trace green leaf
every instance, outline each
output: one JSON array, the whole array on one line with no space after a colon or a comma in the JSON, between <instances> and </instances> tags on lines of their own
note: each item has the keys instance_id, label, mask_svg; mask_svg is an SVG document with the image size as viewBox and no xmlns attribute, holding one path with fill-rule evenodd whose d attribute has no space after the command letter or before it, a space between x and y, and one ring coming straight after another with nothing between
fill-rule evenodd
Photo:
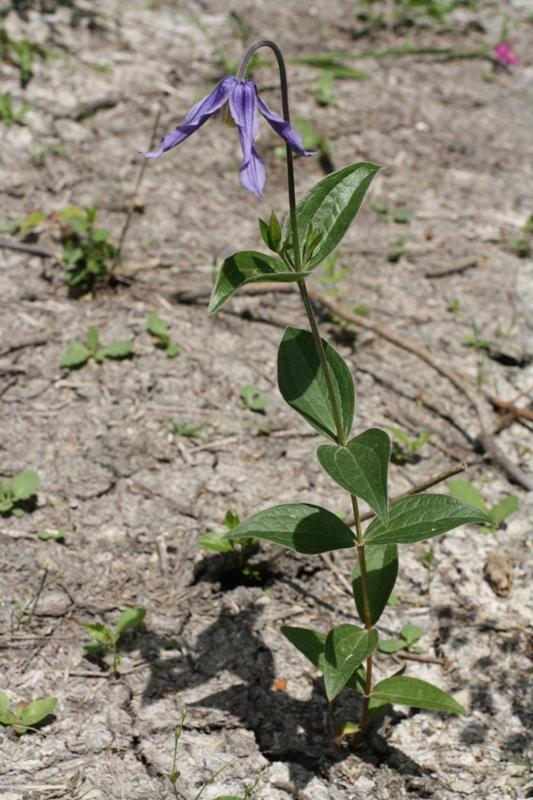
<instances>
[{"instance_id":1,"label":"green leaf","mask_svg":"<svg viewBox=\"0 0 533 800\"><path fill-rule=\"evenodd\" d=\"M87 335L87 339L92 356L95 354L98 348L99 340L99 333L97 327L91 326L88 330Z\"/></svg>"},{"instance_id":2,"label":"green leaf","mask_svg":"<svg viewBox=\"0 0 533 800\"><path fill-rule=\"evenodd\" d=\"M295 57L286 59L288 63L296 63L328 71L332 73L335 77L358 80L370 79L371 75L360 70L355 69L335 60L334 57L324 54L318 54L315 56Z\"/></svg>"},{"instance_id":3,"label":"green leaf","mask_svg":"<svg viewBox=\"0 0 533 800\"><path fill-rule=\"evenodd\" d=\"M402 650L406 647L406 643L407 642L393 639L387 639L379 642L378 648L380 652L389 654L393 654Z\"/></svg>"},{"instance_id":4,"label":"green leaf","mask_svg":"<svg viewBox=\"0 0 533 800\"><path fill-rule=\"evenodd\" d=\"M415 625L408 624L402 627L400 634L407 644L409 646L420 638L423 632L421 628Z\"/></svg>"},{"instance_id":5,"label":"green leaf","mask_svg":"<svg viewBox=\"0 0 533 800\"><path fill-rule=\"evenodd\" d=\"M166 336L167 332L167 324L159 315L155 313L151 313L148 317L147 326L149 331L153 336L162 337Z\"/></svg>"},{"instance_id":6,"label":"green leaf","mask_svg":"<svg viewBox=\"0 0 533 800\"><path fill-rule=\"evenodd\" d=\"M41 721L53 711L56 706L58 701L57 698L45 698L32 702L27 706L23 707L19 706L15 709L16 717L26 726L32 726Z\"/></svg>"},{"instance_id":7,"label":"green leaf","mask_svg":"<svg viewBox=\"0 0 533 800\"><path fill-rule=\"evenodd\" d=\"M39 210L29 215L23 223L20 228L20 233L23 233L28 230L36 226L42 222L46 219L46 217L43 211ZM23 106L20 113L22 113L24 107Z\"/></svg>"},{"instance_id":8,"label":"green leaf","mask_svg":"<svg viewBox=\"0 0 533 800\"><path fill-rule=\"evenodd\" d=\"M364 548L372 626L376 624L380 618L386 606L395 584L398 572L398 549L396 544L382 546L368 546ZM364 604L360 563L358 559L354 566L351 578L354 597L358 613L361 621L365 622L364 609Z\"/></svg>"},{"instance_id":9,"label":"green leaf","mask_svg":"<svg viewBox=\"0 0 533 800\"><path fill-rule=\"evenodd\" d=\"M101 622L97 622L95 623L89 623L84 625L84 629L89 637L105 644L106 645L112 643L112 635L110 629Z\"/></svg>"},{"instance_id":10,"label":"green leaf","mask_svg":"<svg viewBox=\"0 0 533 800\"><path fill-rule=\"evenodd\" d=\"M111 235L109 230L103 228L99 228L91 232L91 238L92 242L97 244L105 242Z\"/></svg>"},{"instance_id":11,"label":"green leaf","mask_svg":"<svg viewBox=\"0 0 533 800\"><path fill-rule=\"evenodd\" d=\"M133 352L135 345L135 341L116 341L96 352L95 359L100 362L105 358L118 359L124 358L128 356Z\"/></svg>"},{"instance_id":12,"label":"green leaf","mask_svg":"<svg viewBox=\"0 0 533 800\"><path fill-rule=\"evenodd\" d=\"M452 496L469 503L475 507L488 514L484 501L479 491L470 482L460 479L448 481L447 487Z\"/></svg>"},{"instance_id":13,"label":"green leaf","mask_svg":"<svg viewBox=\"0 0 533 800\"><path fill-rule=\"evenodd\" d=\"M325 657L324 652L326 639L327 635L318 631L299 627L281 626L281 632L319 671L324 672L325 666Z\"/></svg>"},{"instance_id":14,"label":"green leaf","mask_svg":"<svg viewBox=\"0 0 533 800\"><path fill-rule=\"evenodd\" d=\"M205 549L211 551L223 553L224 552L233 552L234 550L233 546L230 540L225 539L225 534L221 532L208 532L200 537L198 541L199 545Z\"/></svg>"},{"instance_id":15,"label":"green leaf","mask_svg":"<svg viewBox=\"0 0 533 800\"><path fill-rule=\"evenodd\" d=\"M274 211L272 210L270 220L270 233L274 246L276 252L278 252L280 248L282 240L282 233L280 225L278 220Z\"/></svg>"},{"instance_id":16,"label":"green leaf","mask_svg":"<svg viewBox=\"0 0 533 800\"><path fill-rule=\"evenodd\" d=\"M351 530L334 514L319 506L307 504L288 504L274 507L258 513L242 522L224 537L234 539L253 537L267 540L305 554L316 554L355 546L355 537Z\"/></svg>"},{"instance_id":17,"label":"green leaf","mask_svg":"<svg viewBox=\"0 0 533 800\"><path fill-rule=\"evenodd\" d=\"M174 341L170 340L166 348L166 354L168 358L173 358L179 355L180 351L180 346Z\"/></svg>"},{"instance_id":18,"label":"green leaf","mask_svg":"<svg viewBox=\"0 0 533 800\"><path fill-rule=\"evenodd\" d=\"M220 270L211 298L207 314L212 314L219 308L242 286L250 283L263 282L287 282L301 280L303 275L289 271L288 267L279 259L254 251L242 251L231 256L224 261Z\"/></svg>"},{"instance_id":19,"label":"green leaf","mask_svg":"<svg viewBox=\"0 0 533 800\"><path fill-rule=\"evenodd\" d=\"M372 698L398 704L419 708L435 709L452 713L462 714L467 713L465 709L447 693L427 682L419 679L402 676L395 676L379 682L372 691Z\"/></svg>"},{"instance_id":20,"label":"green leaf","mask_svg":"<svg viewBox=\"0 0 533 800\"><path fill-rule=\"evenodd\" d=\"M90 656L96 655L110 648L113 645L109 644L108 646L103 643L94 641L95 642L89 642L84 644L84 652L88 655L92 655Z\"/></svg>"},{"instance_id":21,"label":"green leaf","mask_svg":"<svg viewBox=\"0 0 533 800\"><path fill-rule=\"evenodd\" d=\"M378 644L379 637L375 629L367 630L348 624L343 624L332 629L327 635L324 653L325 657L324 676L326 692L329 701L333 700L349 680L356 668L360 666L374 651Z\"/></svg>"},{"instance_id":22,"label":"green leaf","mask_svg":"<svg viewBox=\"0 0 533 800\"><path fill-rule=\"evenodd\" d=\"M486 513L463 501L446 495L420 494L400 499L390 505L389 516L389 523L386 528L379 519L375 519L366 530L364 538L366 544L389 544L412 543L435 537L461 525L471 523L492 524L492 520Z\"/></svg>"},{"instance_id":23,"label":"green leaf","mask_svg":"<svg viewBox=\"0 0 533 800\"><path fill-rule=\"evenodd\" d=\"M367 191L374 177L382 167L367 163L356 163L329 175L317 183L298 203L296 209L298 237L303 260L303 245L307 240L308 232L311 226L320 237L318 245L305 267L307 273L319 264L338 246L357 214ZM288 244L288 254L294 249L289 217L284 225L284 239Z\"/></svg>"},{"instance_id":24,"label":"green leaf","mask_svg":"<svg viewBox=\"0 0 533 800\"><path fill-rule=\"evenodd\" d=\"M411 443L410 437L407 433L400 429L392 426L391 425L388 429L393 435L397 439L405 446L410 449Z\"/></svg>"},{"instance_id":25,"label":"green leaf","mask_svg":"<svg viewBox=\"0 0 533 800\"><path fill-rule=\"evenodd\" d=\"M489 516L493 519L496 526L499 526L503 520L510 516L517 510L519 503L518 497L512 495L508 495L501 501L490 509Z\"/></svg>"},{"instance_id":26,"label":"green leaf","mask_svg":"<svg viewBox=\"0 0 533 800\"><path fill-rule=\"evenodd\" d=\"M10 705L10 701L8 697L4 692L0 690L0 713L6 712L9 709Z\"/></svg>"},{"instance_id":27,"label":"green leaf","mask_svg":"<svg viewBox=\"0 0 533 800\"><path fill-rule=\"evenodd\" d=\"M258 221L261 235L264 242L267 247L273 252L278 253L278 249L275 244L271 232L270 226L263 220L259 218Z\"/></svg>"},{"instance_id":28,"label":"green leaf","mask_svg":"<svg viewBox=\"0 0 533 800\"><path fill-rule=\"evenodd\" d=\"M61 358L60 363L60 367L65 368L70 368L80 366L87 362L91 355L90 351L82 342L75 340L76 341L69 342L67 346L67 351Z\"/></svg>"},{"instance_id":29,"label":"green leaf","mask_svg":"<svg viewBox=\"0 0 533 800\"><path fill-rule=\"evenodd\" d=\"M228 509L225 516L225 524L228 531L230 531L237 527L240 523L239 517L235 514L229 509Z\"/></svg>"},{"instance_id":30,"label":"green leaf","mask_svg":"<svg viewBox=\"0 0 533 800\"><path fill-rule=\"evenodd\" d=\"M388 503L387 476L391 450L390 438L385 432L378 429L368 429L343 446L323 445L318 448L317 455L319 462L331 478L347 491L366 501L386 526L388 519Z\"/></svg>"},{"instance_id":31,"label":"green leaf","mask_svg":"<svg viewBox=\"0 0 533 800\"><path fill-rule=\"evenodd\" d=\"M324 375L311 333L297 328L288 327L285 332L278 351L278 383L281 394L287 403L299 413L320 433L337 443L337 433ZM326 342L322 340L331 375L335 395L340 412L344 436L348 437L352 426L355 400L355 392L353 380L348 367L340 355Z\"/></svg>"},{"instance_id":32,"label":"green leaf","mask_svg":"<svg viewBox=\"0 0 533 800\"><path fill-rule=\"evenodd\" d=\"M146 609L141 607L139 608L125 610L120 616L116 624L115 633L119 635L139 625L144 619L146 615Z\"/></svg>"},{"instance_id":33,"label":"green leaf","mask_svg":"<svg viewBox=\"0 0 533 800\"><path fill-rule=\"evenodd\" d=\"M13 508L11 512L13 516L17 517L21 517L25 514L24 513L23 509L19 508Z\"/></svg>"},{"instance_id":34,"label":"green leaf","mask_svg":"<svg viewBox=\"0 0 533 800\"><path fill-rule=\"evenodd\" d=\"M37 535L40 540L45 541L52 539L57 541L65 539L65 528L61 527L54 532L46 529L42 529L37 532Z\"/></svg>"},{"instance_id":35,"label":"green leaf","mask_svg":"<svg viewBox=\"0 0 533 800\"><path fill-rule=\"evenodd\" d=\"M17 501L29 499L37 490L39 482L39 477L36 471L28 470L18 474L10 481L6 484L6 488L10 491L13 497L13 501Z\"/></svg>"},{"instance_id":36,"label":"green leaf","mask_svg":"<svg viewBox=\"0 0 533 800\"><path fill-rule=\"evenodd\" d=\"M389 705L389 701L377 699L372 695L369 702L369 709L367 719L367 725L381 713Z\"/></svg>"}]
</instances>

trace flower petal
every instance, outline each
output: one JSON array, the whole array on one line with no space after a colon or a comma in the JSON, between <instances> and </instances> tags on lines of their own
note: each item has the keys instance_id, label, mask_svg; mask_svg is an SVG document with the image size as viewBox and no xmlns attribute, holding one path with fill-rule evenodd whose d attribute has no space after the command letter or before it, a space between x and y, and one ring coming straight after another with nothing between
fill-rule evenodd
<instances>
[{"instance_id":1,"label":"flower petal","mask_svg":"<svg viewBox=\"0 0 533 800\"><path fill-rule=\"evenodd\" d=\"M171 132L165 135L161 140L159 147L156 151L147 153L139 153L150 158L157 158L163 153L179 144L187 138L206 122L211 116L215 115L229 98L237 82L235 77L230 76L223 79L212 92L189 110L183 124L177 127Z\"/></svg>"},{"instance_id":2,"label":"flower petal","mask_svg":"<svg viewBox=\"0 0 533 800\"><path fill-rule=\"evenodd\" d=\"M237 83L234 88L229 100L231 114L238 127L243 155L243 161L240 172L241 185L261 198L266 178L266 172L264 163L255 146L254 139L259 131L257 108L258 97L255 83L246 78L242 83Z\"/></svg>"},{"instance_id":3,"label":"flower petal","mask_svg":"<svg viewBox=\"0 0 533 800\"><path fill-rule=\"evenodd\" d=\"M277 113L270 110L262 100L258 96L258 106L259 110L263 116L271 126L276 133L282 138L297 155L302 156L311 156L317 153L303 150L303 142L301 136L291 127L289 123L284 120Z\"/></svg>"}]
</instances>

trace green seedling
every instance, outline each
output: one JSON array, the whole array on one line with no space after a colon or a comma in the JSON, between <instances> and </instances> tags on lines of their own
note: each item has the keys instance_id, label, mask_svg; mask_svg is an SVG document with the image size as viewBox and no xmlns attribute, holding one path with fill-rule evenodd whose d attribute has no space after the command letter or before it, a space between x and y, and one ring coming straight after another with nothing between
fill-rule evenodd
<instances>
[{"instance_id":1,"label":"green seedling","mask_svg":"<svg viewBox=\"0 0 533 800\"><path fill-rule=\"evenodd\" d=\"M393 248L387 254L387 258L390 263L397 263L401 258L404 254L405 250L405 245L409 239L409 235L404 235L395 242Z\"/></svg>"},{"instance_id":2,"label":"green seedling","mask_svg":"<svg viewBox=\"0 0 533 800\"><path fill-rule=\"evenodd\" d=\"M424 549L422 555L419 559L419 561L424 569L427 571L428 579L428 588L434 580L435 574L435 567L434 562L435 558L434 549L431 547L427 549Z\"/></svg>"},{"instance_id":3,"label":"green seedling","mask_svg":"<svg viewBox=\"0 0 533 800\"><path fill-rule=\"evenodd\" d=\"M148 318L147 326L149 331L154 338L154 344L159 347L165 350L167 357L172 358L176 357L180 352L180 346L169 337L167 331L167 325L165 321L155 313L151 313Z\"/></svg>"},{"instance_id":4,"label":"green seedling","mask_svg":"<svg viewBox=\"0 0 533 800\"><path fill-rule=\"evenodd\" d=\"M112 654L113 663L110 667L110 673L113 674L117 672L117 667L123 662L117 650L117 643L121 635L127 631L137 626L144 620L146 613L144 608L126 609L120 616L118 620L114 631L101 622L85 624L84 628L89 637L95 641L84 644L84 651L87 656L94 656L108 653Z\"/></svg>"},{"instance_id":5,"label":"green seedling","mask_svg":"<svg viewBox=\"0 0 533 800\"><path fill-rule=\"evenodd\" d=\"M0 483L0 515L12 515L16 517L20 517L24 515L24 510L20 505L31 498L35 493L38 487L39 481L39 476L35 471L27 470L18 474L4 484Z\"/></svg>"},{"instance_id":6,"label":"green seedling","mask_svg":"<svg viewBox=\"0 0 533 800\"><path fill-rule=\"evenodd\" d=\"M24 102L17 111L13 106L12 96L10 92L6 92L0 96L0 121L6 125L19 124L21 125L25 124L22 119L27 112L33 108L33 104Z\"/></svg>"},{"instance_id":7,"label":"green seedling","mask_svg":"<svg viewBox=\"0 0 533 800\"><path fill-rule=\"evenodd\" d=\"M418 437L413 439L405 432L398 428L389 426L388 430L394 436L397 441L393 440L392 445L394 458L397 463L405 463L414 461L417 450L421 449L425 443L429 441L431 434L430 429L424 429Z\"/></svg>"},{"instance_id":8,"label":"green seedling","mask_svg":"<svg viewBox=\"0 0 533 800\"><path fill-rule=\"evenodd\" d=\"M108 275L110 268L107 263L117 257L117 248L109 240L111 234L106 228L93 229L97 213L96 205L85 208L85 214L79 207L71 207L56 213L56 217L66 220L69 228L67 232L62 254L62 258L66 265L65 280L70 287L82 292L87 292L92 288L97 277Z\"/></svg>"},{"instance_id":9,"label":"green seedling","mask_svg":"<svg viewBox=\"0 0 533 800\"><path fill-rule=\"evenodd\" d=\"M319 73L317 86L313 92L313 96L318 104L323 107L332 106L337 106L341 99L333 96L334 74L331 70L322 69Z\"/></svg>"},{"instance_id":10,"label":"green seedling","mask_svg":"<svg viewBox=\"0 0 533 800\"><path fill-rule=\"evenodd\" d=\"M20 233L22 234L41 224L46 218L46 217L43 211L39 210L31 214L23 221L16 219L6 225L0 225L0 233L9 233L13 235Z\"/></svg>"},{"instance_id":11,"label":"green seedling","mask_svg":"<svg viewBox=\"0 0 533 800\"><path fill-rule=\"evenodd\" d=\"M325 274L317 278L318 281L325 284L332 284L334 287L326 291L326 294L336 298L347 289L338 285L350 273L352 266L336 269L336 267L340 254L340 248L328 256L321 265Z\"/></svg>"},{"instance_id":12,"label":"green seedling","mask_svg":"<svg viewBox=\"0 0 533 800\"><path fill-rule=\"evenodd\" d=\"M33 59L36 55L44 61L48 60L52 57L52 53L41 45L37 43L25 39L21 40L14 40L10 38L5 28L0 28L0 60L6 61L14 65L19 69L22 87L25 87L29 82L32 76Z\"/></svg>"},{"instance_id":13,"label":"green seedling","mask_svg":"<svg viewBox=\"0 0 533 800\"><path fill-rule=\"evenodd\" d=\"M470 335L465 335L462 340L464 344L468 345L477 355L477 374L476 383L477 393L480 393L484 378L486 361L488 348L488 341L479 337L475 321L472 322L473 333Z\"/></svg>"},{"instance_id":14,"label":"green seedling","mask_svg":"<svg viewBox=\"0 0 533 800\"><path fill-rule=\"evenodd\" d=\"M526 222L523 228L523 233L519 237L507 236L507 243L518 256L522 258L528 257L532 255L532 237L531 235L533 231L533 213Z\"/></svg>"},{"instance_id":15,"label":"green seedling","mask_svg":"<svg viewBox=\"0 0 533 800\"><path fill-rule=\"evenodd\" d=\"M387 639L380 641L378 648L380 652L391 654L396 653L403 650L418 654L423 653L423 648L419 646L413 646L418 639L422 636L422 631L418 626L412 625L406 625L400 630L400 639Z\"/></svg>"},{"instance_id":16,"label":"green seedling","mask_svg":"<svg viewBox=\"0 0 533 800\"><path fill-rule=\"evenodd\" d=\"M383 201L377 200L372 203L372 208L383 216L384 219L388 221L393 221L397 223L404 224L409 222L413 213L410 209L404 208L394 208L389 206Z\"/></svg>"},{"instance_id":17,"label":"green seedling","mask_svg":"<svg viewBox=\"0 0 533 800\"><path fill-rule=\"evenodd\" d=\"M16 734L21 735L32 729L48 716L54 709L58 701L57 698L45 698L28 703L24 701L20 702L10 709L10 700L4 692L0 690L0 723L7 726L11 726Z\"/></svg>"},{"instance_id":18,"label":"green seedling","mask_svg":"<svg viewBox=\"0 0 533 800\"><path fill-rule=\"evenodd\" d=\"M246 385L241 389L240 396L242 403L242 407L245 409L257 412L264 413L266 407L269 401L266 398L259 396L258 390L252 385Z\"/></svg>"},{"instance_id":19,"label":"green seedling","mask_svg":"<svg viewBox=\"0 0 533 800\"><path fill-rule=\"evenodd\" d=\"M371 309L370 305L363 303L353 308L353 313L357 314L364 317L368 315Z\"/></svg>"},{"instance_id":20,"label":"green seedling","mask_svg":"<svg viewBox=\"0 0 533 800\"><path fill-rule=\"evenodd\" d=\"M460 307L460 300L457 298L453 298L447 305L446 310L451 313L456 313L459 311Z\"/></svg>"},{"instance_id":21,"label":"green seedling","mask_svg":"<svg viewBox=\"0 0 533 800\"><path fill-rule=\"evenodd\" d=\"M60 361L60 367L70 369L79 367L85 364L90 358L94 358L97 363L101 363L105 358L114 359L122 359L132 354L134 350L135 344L133 341L116 341L105 347L99 348L99 333L96 327L92 326L88 329L87 336L88 347L78 340L70 341L67 346L67 351L62 357Z\"/></svg>"},{"instance_id":22,"label":"green seedling","mask_svg":"<svg viewBox=\"0 0 533 800\"><path fill-rule=\"evenodd\" d=\"M487 534L496 531L501 527L504 520L514 514L518 507L519 503L519 498L511 494L505 496L501 501L488 509L478 489L468 481L460 479L448 481L447 485L451 496L464 500L482 511L492 519L493 525L480 525L479 532Z\"/></svg>"},{"instance_id":23,"label":"green seedling","mask_svg":"<svg viewBox=\"0 0 533 800\"><path fill-rule=\"evenodd\" d=\"M39 600L41 596L46 589L57 581L57 577L47 582L48 571L48 566L46 565L38 588L24 608L18 599L15 599L16 609L13 610L11 616L11 631L13 633L21 627L28 627L31 622Z\"/></svg>"},{"instance_id":24,"label":"green seedling","mask_svg":"<svg viewBox=\"0 0 533 800\"><path fill-rule=\"evenodd\" d=\"M197 439L203 443L205 439L200 433L204 428L208 426L208 423L203 423L197 426L188 426L182 416L181 425L173 421L169 421L172 427L173 437L173 442L181 436Z\"/></svg>"},{"instance_id":25,"label":"green seedling","mask_svg":"<svg viewBox=\"0 0 533 800\"><path fill-rule=\"evenodd\" d=\"M177 750L178 744L186 717L186 711L182 710L181 724L174 730L174 750L172 770L169 778L172 784L175 800L180 800L176 784L181 773L177 768ZM254 783L245 787L243 797L225 795L214 798L214 800L247 800L259 782L260 776L259 773L255 779ZM206 787L213 783L216 778L231 762L224 765L210 778L203 785L195 797L195 800L199 799Z\"/></svg>"},{"instance_id":26,"label":"green seedling","mask_svg":"<svg viewBox=\"0 0 533 800\"><path fill-rule=\"evenodd\" d=\"M240 570L246 577L250 577L256 580L260 580L260 574L246 565L246 559L252 547L257 544L259 540L253 537L236 540L230 538L226 538L230 532L240 524L239 517L228 510L225 517L225 524L226 530L223 532L208 532L199 538L199 544L206 550L222 553L235 553L238 558L238 565Z\"/></svg>"},{"instance_id":27,"label":"green seedling","mask_svg":"<svg viewBox=\"0 0 533 800\"><path fill-rule=\"evenodd\" d=\"M65 528L61 527L56 530L40 529L37 533L37 537L42 541L54 540L55 541L64 541L65 535Z\"/></svg>"}]
</instances>

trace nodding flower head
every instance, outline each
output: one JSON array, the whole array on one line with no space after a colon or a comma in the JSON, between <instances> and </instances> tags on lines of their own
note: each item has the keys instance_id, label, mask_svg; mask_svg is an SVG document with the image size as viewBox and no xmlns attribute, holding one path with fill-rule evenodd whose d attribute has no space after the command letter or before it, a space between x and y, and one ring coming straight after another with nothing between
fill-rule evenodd
<instances>
[{"instance_id":1,"label":"nodding flower head","mask_svg":"<svg viewBox=\"0 0 533 800\"><path fill-rule=\"evenodd\" d=\"M501 42L494 48L493 55L499 65L504 67L517 66L518 62L518 58L511 48L518 42L518 38L513 38Z\"/></svg>"},{"instance_id":2,"label":"nodding flower head","mask_svg":"<svg viewBox=\"0 0 533 800\"><path fill-rule=\"evenodd\" d=\"M240 172L240 179L243 186L261 198L266 178L265 165L255 146L255 138L259 131L258 110L273 129L298 156L310 156L316 153L304 151L302 139L283 118L269 109L259 96L255 83L247 78L240 82L234 77L230 76L223 79L212 92L189 110L184 122L162 138L158 149L153 152L140 154L150 158L157 158L163 153L181 143L197 130L212 116L219 116L228 123L233 122L238 129L243 153L243 160Z\"/></svg>"}]
</instances>

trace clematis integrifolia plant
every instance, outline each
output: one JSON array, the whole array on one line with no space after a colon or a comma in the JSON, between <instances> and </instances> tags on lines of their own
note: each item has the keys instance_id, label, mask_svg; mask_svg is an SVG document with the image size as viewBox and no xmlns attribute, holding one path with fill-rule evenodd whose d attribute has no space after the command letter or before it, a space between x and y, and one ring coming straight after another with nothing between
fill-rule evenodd
<instances>
[{"instance_id":1,"label":"clematis integrifolia plant","mask_svg":"<svg viewBox=\"0 0 533 800\"><path fill-rule=\"evenodd\" d=\"M344 548L353 549L355 560L352 575L354 614L361 624L341 624L326 632L300 627L282 627L282 634L324 674L325 695L330 703L343 689L358 692L361 697L360 721L346 720L341 729L352 733L355 746L361 742L370 722L391 703L463 714L465 710L455 699L428 682L401 674L373 681L373 655L379 644L378 624L394 587L398 571L398 545L424 541L467 523L491 523L484 512L457 498L439 494L416 494L389 503L387 481L391 445L388 433L373 427L353 435L355 392L351 369L331 345L321 339L306 288L306 279L337 247L357 215L367 191L381 167L371 163L353 163L322 179L296 203L293 152L306 156L300 137L290 127L287 81L283 56L275 43L261 39L247 50L236 78L225 78L215 90L190 111L184 124L164 137L153 158L183 141L212 115L221 112L226 102L239 129L244 157L240 178L245 187L260 197L264 184L264 165L253 143L257 130L257 108L287 144L288 217L282 226L273 211L268 222L258 220L262 237L272 256L258 251L239 251L226 258L221 267L210 301L209 314L218 310L242 285L258 282L294 282L302 298L310 329L286 328L278 352L278 386L285 401L327 441L317 448L318 463L340 488L348 492L354 518L351 526L322 506L296 501L263 510L244 520L226 535L230 540L255 538L267 540L305 554L318 554ZM258 97L255 85L244 77L251 55L261 46L271 47L278 62L282 95L283 119L268 109ZM359 510L362 499L376 516L364 531Z\"/></svg>"}]
</instances>

